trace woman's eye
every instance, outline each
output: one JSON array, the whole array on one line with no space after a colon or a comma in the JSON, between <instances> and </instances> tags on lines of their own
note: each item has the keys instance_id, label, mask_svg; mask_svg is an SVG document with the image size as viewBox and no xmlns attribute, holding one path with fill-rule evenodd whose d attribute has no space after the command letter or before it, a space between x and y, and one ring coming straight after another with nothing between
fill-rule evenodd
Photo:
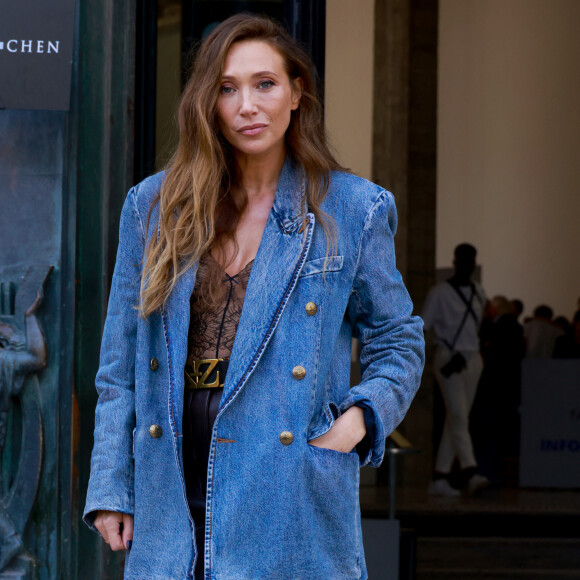
<instances>
[{"instance_id":1,"label":"woman's eye","mask_svg":"<svg viewBox=\"0 0 580 580\"><path fill-rule=\"evenodd\" d=\"M267 81L261 81L258 86L261 89L267 89L274 85L274 82L269 80L265 80Z\"/></svg>"},{"instance_id":2,"label":"woman's eye","mask_svg":"<svg viewBox=\"0 0 580 580\"><path fill-rule=\"evenodd\" d=\"M223 86L220 88L220 92L223 94L230 94L234 91L233 87L229 86Z\"/></svg>"}]
</instances>

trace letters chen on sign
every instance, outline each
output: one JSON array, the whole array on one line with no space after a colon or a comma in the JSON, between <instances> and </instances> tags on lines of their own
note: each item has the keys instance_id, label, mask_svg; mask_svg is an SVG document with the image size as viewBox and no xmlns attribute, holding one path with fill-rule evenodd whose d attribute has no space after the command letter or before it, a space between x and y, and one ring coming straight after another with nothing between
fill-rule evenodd
<instances>
[{"instance_id":1,"label":"letters chen on sign","mask_svg":"<svg viewBox=\"0 0 580 580\"><path fill-rule=\"evenodd\" d=\"M65 110L69 109L74 33L75 9L75 0L20 0L16 2L8 2L3 5L0 21L0 109L22 109Z\"/></svg>"}]
</instances>

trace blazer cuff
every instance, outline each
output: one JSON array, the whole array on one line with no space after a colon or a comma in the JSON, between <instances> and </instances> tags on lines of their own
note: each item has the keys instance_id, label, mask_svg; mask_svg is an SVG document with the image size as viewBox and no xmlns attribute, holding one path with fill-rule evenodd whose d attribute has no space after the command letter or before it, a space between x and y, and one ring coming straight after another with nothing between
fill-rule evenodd
<instances>
[{"instance_id":1,"label":"blazer cuff","mask_svg":"<svg viewBox=\"0 0 580 580\"><path fill-rule=\"evenodd\" d=\"M127 496L119 501L97 501L87 502L82 518L85 523L93 532L100 533L94 525L94 521L98 511L110 511L124 513L133 516L134 514L134 503L131 497Z\"/></svg>"}]
</instances>

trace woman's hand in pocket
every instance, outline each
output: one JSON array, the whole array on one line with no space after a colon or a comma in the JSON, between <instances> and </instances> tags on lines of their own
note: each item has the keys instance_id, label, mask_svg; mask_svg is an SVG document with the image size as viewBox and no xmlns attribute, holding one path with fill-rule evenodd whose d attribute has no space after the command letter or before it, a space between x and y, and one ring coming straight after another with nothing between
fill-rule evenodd
<instances>
[{"instance_id":1,"label":"woman's hand in pocket","mask_svg":"<svg viewBox=\"0 0 580 580\"><path fill-rule=\"evenodd\" d=\"M133 516L123 513L111 511L99 510L95 518L94 524L106 543L109 544L113 551L130 549L133 537Z\"/></svg>"},{"instance_id":2,"label":"woman's hand in pocket","mask_svg":"<svg viewBox=\"0 0 580 580\"><path fill-rule=\"evenodd\" d=\"M366 428L364 420L363 410L357 406L352 406L343 413L335 422L332 428L325 434L307 442L316 447L326 448L345 453L350 453L354 448L364 437L366 433Z\"/></svg>"}]
</instances>

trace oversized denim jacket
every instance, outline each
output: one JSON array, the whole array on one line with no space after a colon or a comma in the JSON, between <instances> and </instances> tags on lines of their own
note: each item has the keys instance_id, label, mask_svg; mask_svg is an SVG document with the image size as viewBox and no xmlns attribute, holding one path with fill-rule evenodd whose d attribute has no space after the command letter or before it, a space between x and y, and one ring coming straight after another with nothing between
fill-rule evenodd
<instances>
[{"instance_id":1,"label":"oversized denim jacket","mask_svg":"<svg viewBox=\"0 0 580 580\"><path fill-rule=\"evenodd\" d=\"M424 359L422 320L412 315L412 304L396 266L393 239L397 216L392 195L374 184L350 174L334 172L322 209L335 220L337 234L336 251L327 257L327 237L310 212L304 228L304 187L300 172L287 160L283 169L273 205L251 273L220 406L213 431L208 472L205 554L196 554L193 528L184 490L182 451L183 368L186 360L190 302L197 269L183 273L164 308L143 321L136 314L149 208L162 183L163 174L154 175L130 190L122 212L118 250L96 384L99 395L90 476L84 518L92 529L96 510L112 510L134 514L134 540L125 564L125 579L192 579L196 558L204 558L206 580L317 580L367 578L362 542L358 497L360 465L378 466L384 457L385 439L402 420L419 385ZM366 456L313 447L307 441L326 433L340 414L356 403L364 408L371 449ZM362 381L350 389L351 337L360 338ZM152 211L149 235L156 235L158 205ZM291 370L300 364L307 371L303 380L295 378ZM151 437L151 425L161 426L161 436ZM316 303L316 313L306 312L308 302ZM282 440L284 431L291 432L294 441Z\"/></svg>"}]
</instances>

